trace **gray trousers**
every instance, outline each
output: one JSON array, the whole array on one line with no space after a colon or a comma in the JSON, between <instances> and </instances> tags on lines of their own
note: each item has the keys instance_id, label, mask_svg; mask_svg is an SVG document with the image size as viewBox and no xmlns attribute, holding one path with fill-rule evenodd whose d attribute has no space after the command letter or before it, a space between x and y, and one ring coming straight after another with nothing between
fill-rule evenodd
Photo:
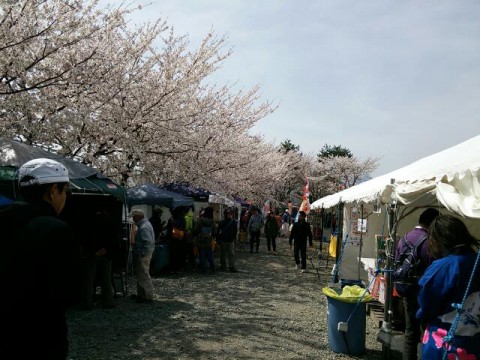
<instances>
[{"instance_id":1,"label":"gray trousers","mask_svg":"<svg viewBox=\"0 0 480 360\"><path fill-rule=\"evenodd\" d=\"M137 280L137 294L140 298L148 300L153 300L153 284L149 272L151 259L154 251L153 249L148 251L148 253L144 256L140 256L135 250L134 257L134 267L135 273Z\"/></svg>"},{"instance_id":2,"label":"gray trousers","mask_svg":"<svg viewBox=\"0 0 480 360\"><path fill-rule=\"evenodd\" d=\"M229 268L231 269L235 268L234 257L234 242L223 242L221 243L220 244L220 256L221 268L224 269L226 268L226 259L228 259Z\"/></svg>"}]
</instances>

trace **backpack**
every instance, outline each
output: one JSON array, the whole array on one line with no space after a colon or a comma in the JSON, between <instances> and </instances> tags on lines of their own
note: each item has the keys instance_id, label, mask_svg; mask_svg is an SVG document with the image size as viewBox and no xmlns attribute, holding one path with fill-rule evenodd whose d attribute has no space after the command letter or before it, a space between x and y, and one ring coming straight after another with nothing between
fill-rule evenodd
<instances>
[{"instance_id":1,"label":"backpack","mask_svg":"<svg viewBox=\"0 0 480 360\"><path fill-rule=\"evenodd\" d=\"M402 243L402 247L400 253L394 263L393 276L395 289L401 297L405 297L414 292L418 287L418 281L421 275L420 262L420 251L424 242L428 239L428 235L426 234L420 238L416 245L414 245L407 240L406 236L401 239Z\"/></svg>"},{"instance_id":2,"label":"backpack","mask_svg":"<svg viewBox=\"0 0 480 360\"><path fill-rule=\"evenodd\" d=\"M205 237L212 237L212 233L213 229L212 226L204 225L200 227L200 236Z\"/></svg>"}]
</instances>

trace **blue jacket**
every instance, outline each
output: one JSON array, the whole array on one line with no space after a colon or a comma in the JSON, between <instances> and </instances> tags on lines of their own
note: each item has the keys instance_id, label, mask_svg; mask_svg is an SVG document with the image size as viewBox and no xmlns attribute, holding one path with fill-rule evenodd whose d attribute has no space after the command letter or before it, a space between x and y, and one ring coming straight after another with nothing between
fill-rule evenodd
<instances>
[{"instance_id":1,"label":"blue jacket","mask_svg":"<svg viewBox=\"0 0 480 360\"><path fill-rule=\"evenodd\" d=\"M442 359L443 351L438 345L449 330L456 314L451 303L460 304L465 294L468 282L471 277L473 267L477 254L469 249L459 254L452 254L434 261L427 269L419 281L420 290L418 297L420 307L417 313L417 318L427 323L427 329L423 338L422 359ZM480 347L480 267L473 278L470 290L455 334L453 351L457 348L462 348L469 354L476 354L479 360Z\"/></svg>"}]
</instances>

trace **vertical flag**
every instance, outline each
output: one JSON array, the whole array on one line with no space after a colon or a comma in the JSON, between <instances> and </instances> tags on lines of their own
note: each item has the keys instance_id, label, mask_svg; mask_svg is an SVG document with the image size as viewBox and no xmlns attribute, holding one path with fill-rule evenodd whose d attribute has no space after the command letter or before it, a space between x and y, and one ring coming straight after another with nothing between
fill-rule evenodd
<instances>
[{"instance_id":1,"label":"vertical flag","mask_svg":"<svg viewBox=\"0 0 480 360\"><path fill-rule=\"evenodd\" d=\"M309 185L309 180L307 176L306 177L306 184L303 190L302 202L299 210L302 211L303 211L308 215L310 211L310 207L309 198L310 194Z\"/></svg>"}]
</instances>

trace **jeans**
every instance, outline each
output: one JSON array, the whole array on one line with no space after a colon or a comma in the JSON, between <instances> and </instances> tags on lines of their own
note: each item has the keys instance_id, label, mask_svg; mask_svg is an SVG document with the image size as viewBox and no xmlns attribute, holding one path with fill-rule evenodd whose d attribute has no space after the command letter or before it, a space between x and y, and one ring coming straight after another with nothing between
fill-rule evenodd
<instances>
[{"instance_id":1,"label":"jeans","mask_svg":"<svg viewBox=\"0 0 480 360\"><path fill-rule=\"evenodd\" d=\"M253 252L254 244L255 242L256 244L256 251L257 253L259 249L260 235L260 231L254 231L250 232L250 252Z\"/></svg>"},{"instance_id":2,"label":"jeans","mask_svg":"<svg viewBox=\"0 0 480 360\"><path fill-rule=\"evenodd\" d=\"M208 247L199 247L199 261L201 272L204 273L205 271L205 257L209 263L210 269L213 273L215 270L215 266L214 262L213 253L211 246L206 246Z\"/></svg>"},{"instance_id":3,"label":"jeans","mask_svg":"<svg viewBox=\"0 0 480 360\"><path fill-rule=\"evenodd\" d=\"M275 251L276 251L276 237L274 236L266 236L267 244L268 251L270 251L272 245L272 250Z\"/></svg>"}]
</instances>

